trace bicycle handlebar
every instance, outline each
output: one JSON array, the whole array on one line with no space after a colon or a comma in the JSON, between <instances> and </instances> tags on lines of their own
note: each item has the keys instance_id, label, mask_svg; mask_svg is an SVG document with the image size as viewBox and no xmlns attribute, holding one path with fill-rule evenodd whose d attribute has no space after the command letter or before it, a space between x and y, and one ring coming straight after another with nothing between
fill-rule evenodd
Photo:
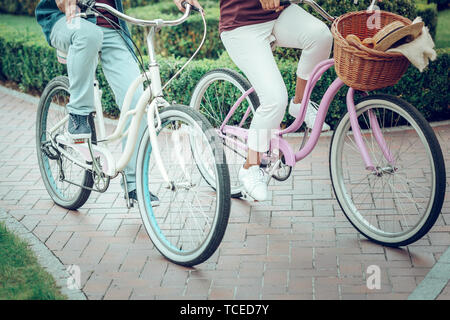
<instances>
[{"instance_id":1,"label":"bicycle handlebar","mask_svg":"<svg viewBox=\"0 0 450 320\"><path fill-rule=\"evenodd\" d=\"M182 5L186 8L183 16L178 19L174 20L168 20L166 21L161 19L151 20L147 20L139 19L129 16L106 4L102 3L98 3L93 0L78 0L77 2L81 9L84 9L88 10L94 8L100 8L105 10L118 18L128 22L135 25L146 26L155 26L159 27L166 26L175 26L180 24L186 21L190 14L191 10L200 11L200 9L193 6L185 1Z\"/></svg>"},{"instance_id":2,"label":"bicycle handlebar","mask_svg":"<svg viewBox=\"0 0 450 320\"><path fill-rule=\"evenodd\" d=\"M282 1L280 2L280 6L287 6L291 4L302 4L304 3L309 5L318 13L325 19L329 21L329 22L333 22L336 18L330 15L321 7L313 0L292 0L290 1Z\"/></svg>"},{"instance_id":3,"label":"bicycle handlebar","mask_svg":"<svg viewBox=\"0 0 450 320\"><path fill-rule=\"evenodd\" d=\"M280 6L288 6L291 4L302 4L304 3L309 5L318 13L325 19L329 21L329 22L333 22L336 18L330 15L321 7L313 0L293 0L289 1L282 1L280 2ZM368 8L369 11L372 10L377 0L373 0Z\"/></svg>"}]
</instances>

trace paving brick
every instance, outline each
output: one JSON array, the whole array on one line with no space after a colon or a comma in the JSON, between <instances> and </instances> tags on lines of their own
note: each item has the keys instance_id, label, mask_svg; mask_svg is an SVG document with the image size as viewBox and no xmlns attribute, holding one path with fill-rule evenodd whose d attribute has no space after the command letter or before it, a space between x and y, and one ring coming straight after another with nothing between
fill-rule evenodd
<instances>
[{"instance_id":1,"label":"paving brick","mask_svg":"<svg viewBox=\"0 0 450 320\"><path fill-rule=\"evenodd\" d=\"M236 199L232 200L231 214L225 236L219 248L209 260L193 269L177 266L163 258L149 238L143 226L138 208L127 209L119 181L113 179L109 190L103 194L93 193L85 205L77 211L70 211L55 205L45 189L36 160L34 141L35 105L0 91L0 117L8 117L9 121L0 126L0 135L5 138L0 142L0 206L34 233L65 265L78 264L82 270L83 289L89 299L295 299L405 299L423 279L450 244L450 191L446 192L442 213L434 226L427 235L410 246L399 249L385 248L366 239L347 220L333 194L329 173L328 155L330 137L321 137L313 153L295 166L290 178L284 182L272 181L269 187L272 198L268 202L252 203ZM381 290L369 290L366 285L367 267L375 264L381 268ZM433 128L438 133L447 163L450 168L450 125ZM439 299L449 299L448 286L440 294ZM115 155L120 155L121 147L119 142L113 146ZM299 138L287 138L299 146ZM107 131L112 132L113 126L107 124ZM450 178L447 174L447 188L450 188Z\"/></svg>"},{"instance_id":2,"label":"paving brick","mask_svg":"<svg viewBox=\"0 0 450 320\"><path fill-rule=\"evenodd\" d=\"M51 250L61 250L65 245L68 241L71 236L72 236L73 232L58 232L54 231L45 243L47 247Z\"/></svg>"}]
</instances>

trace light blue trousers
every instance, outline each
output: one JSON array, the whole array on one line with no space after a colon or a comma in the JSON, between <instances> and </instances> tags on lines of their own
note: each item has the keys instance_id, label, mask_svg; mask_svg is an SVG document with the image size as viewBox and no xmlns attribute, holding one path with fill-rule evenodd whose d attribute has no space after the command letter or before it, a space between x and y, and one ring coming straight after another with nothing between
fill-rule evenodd
<instances>
[{"instance_id":1,"label":"light blue trousers","mask_svg":"<svg viewBox=\"0 0 450 320\"><path fill-rule=\"evenodd\" d=\"M94 103L94 78L99 57L98 53L101 52L100 59L103 72L114 94L117 105L121 108L129 85L139 76L140 71L136 61L118 32L113 29L100 27L84 19L78 18L73 20L71 24L67 24L66 18L62 17L53 27L50 38L52 46L68 54L67 59L67 68L70 86L70 101L67 107L70 113L82 115L87 115L95 110ZM137 145L130 161L125 169L128 191L136 190L136 171ZM134 109L143 90L142 86L137 90L131 105L129 109ZM139 143L145 128L145 118L141 123L139 137L136 143ZM125 147L126 137L121 143Z\"/></svg>"}]
</instances>

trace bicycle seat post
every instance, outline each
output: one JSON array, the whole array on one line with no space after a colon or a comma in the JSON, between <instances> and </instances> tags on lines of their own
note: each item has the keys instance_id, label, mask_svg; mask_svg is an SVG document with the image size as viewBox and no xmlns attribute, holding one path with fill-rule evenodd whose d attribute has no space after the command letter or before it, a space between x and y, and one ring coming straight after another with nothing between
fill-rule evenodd
<instances>
[{"instance_id":1,"label":"bicycle seat post","mask_svg":"<svg viewBox=\"0 0 450 320\"><path fill-rule=\"evenodd\" d=\"M161 92L161 87L162 87L160 75L159 65L156 58L155 45L155 38L156 34L160 29L162 25L163 20L156 20L161 23L159 23L155 26L150 27L149 31L147 35L147 42L149 58L149 69L151 77L151 83L152 93L155 94Z\"/></svg>"}]
</instances>

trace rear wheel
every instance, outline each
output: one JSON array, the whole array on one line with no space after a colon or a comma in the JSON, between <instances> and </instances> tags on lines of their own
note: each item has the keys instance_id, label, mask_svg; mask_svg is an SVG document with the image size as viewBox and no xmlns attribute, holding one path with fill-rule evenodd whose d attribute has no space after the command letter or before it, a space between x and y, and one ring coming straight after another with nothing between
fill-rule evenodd
<instances>
[{"instance_id":1,"label":"rear wheel","mask_svg":"<svg viewBox=\"0 0 450 320\"><path fill-rule=\"evenodd\" d=\"M76 210L86 202L90 195L91 191L82 187L91 188L93 184L92 174L73 163L59 153L52 146L50 139L50 132L53 127L62 122L64 123L52 134L54 136L65 133L68 114L66 106L69 101L69 82L68 78L64 76L53 78L46 87L40 99L37 112L36 129L36 147L39 167L44 184L49 194L55 203L67 209ZM91 120L91 129L95 137L95 126L93 126ZM66 181L72 181L80 186L72 184ZM69 147L66 151L70 153L73 152Z\"/></svg>"},{"instance_id":2,"label":"rear wheel","mask_svg":"<svg viewBox=\"0 0 450 320\"><path fill-rule=\"evenodd\" d=\"M200 111L218 132L220 128L230 110L240 97L251 88L251 84L244 77L234 70L226 69L217 69L209 72L204 75L196 86L193 93L190 104L194 109ZM239 137L229 135L226 140L222 139L225 153L230 174L231 192L231 197L241 197L242 186L238 179L238 175L239 171L246 159L247 153L244 149L246 142ZM248 129L253 118L253 114L259 105L259 100L255 91L244 99L227 124ZM246 113L248 109L248 115L244 122L241 121ZM201 170L207 179L207 172Z\"/></svg>"},{"instance_id":3,"label":"rear wheel","mask_svg":"<svg viewBox=\"0 0 450 320\"><path fill-rule=\"evenodd\" d=\"M413 106L398 98L387 95L376 95L363 98L356 106L356 112L364 141L375 167L372 172L366 170L365 165L355 141L348 114L343 117L333 135L330 151L330 173L336 197L344 213L352 224L367 238L387 246L403 246L415 242L427 233L434 224L442 208L445 192L446 179L445 168L442 152L436 136L427 121ZM381 135L376 132L375 120L381 130ZM384 146L388 149L381 147L380 138L385 140Z\"/></svg>"},{"instance_id":4,"label":"rear wheel","mask_svg":"<svg viewBox=\"0 0 450 320\"><path fill-rule=\"evenodd\" d=\"M186 266L193 266L205 261L215 252L223 237L227 226L230 209L230 192L228 168L223 153L223 147L215 131L203 116L191 108L184 106L173 106L163 109L160 113L162 126L157 136L160 152L166 169L173 186L169 188L158 168L149 138L148 130L144 135L140 143L137 164L137 189L139 206L144 225L154 245L167 259L178 264ZM158 196L161 205L155 207L151 206L150 191ZM199 168L206 171L210 181L205 180L204 175Z\"/></svg>"}]
</instances>

